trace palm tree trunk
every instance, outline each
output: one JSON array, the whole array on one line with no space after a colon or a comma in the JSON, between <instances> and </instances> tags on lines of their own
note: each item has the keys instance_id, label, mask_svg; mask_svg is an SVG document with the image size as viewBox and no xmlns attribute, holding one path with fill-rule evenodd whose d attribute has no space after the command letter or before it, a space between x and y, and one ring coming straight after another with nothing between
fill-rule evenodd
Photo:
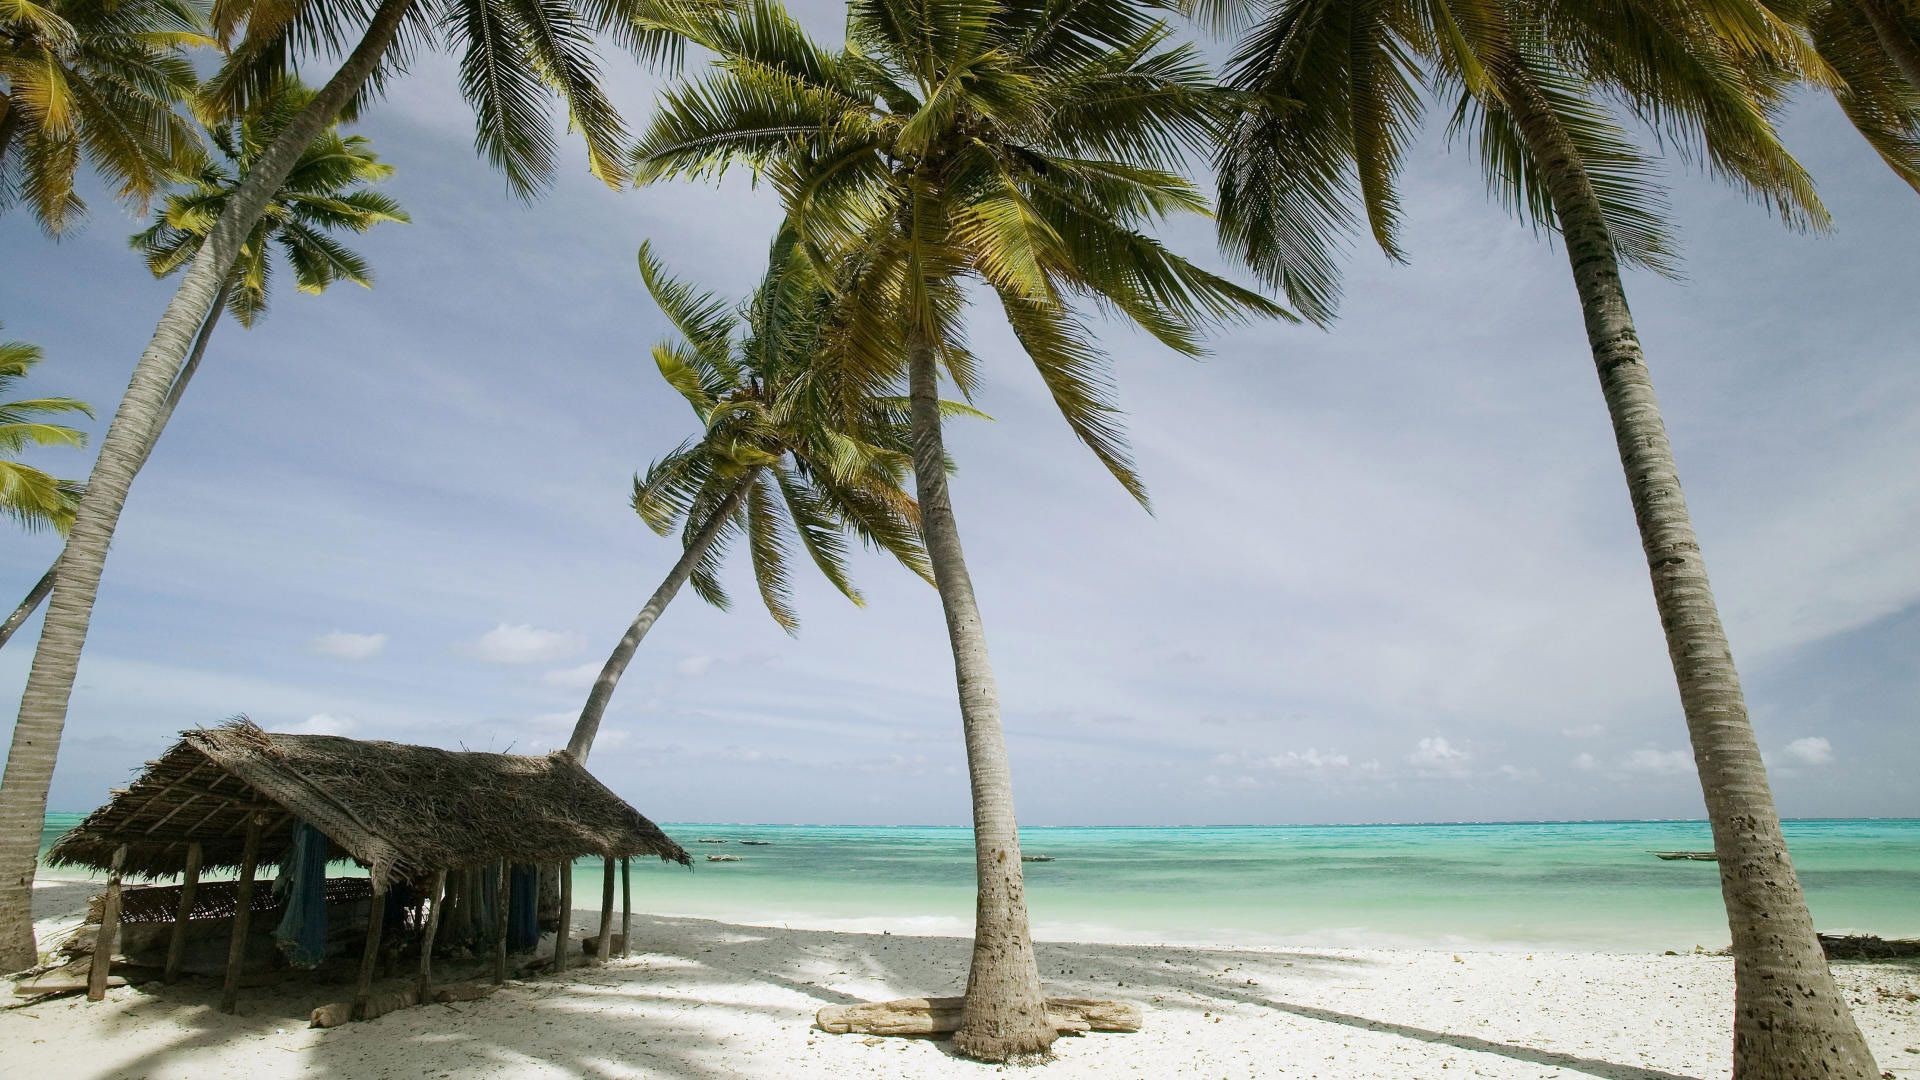
<instances>
[{"instance_id":1,"label":"palm tree trunk","mask_svg":"<svg viewBox=\"0 0 1920 1080\"><path fill-rule=\"evenodd\" d=\"M361 41L330 80L260 159L236 192L188 268L140 360L102 443L66 544L58 560L45 622L24 692L0 789L0 971L30 967L37 958L29 904L49 787L75 678L110 541L134 478L149 451L167 395L247 235L306 147L333 121L376 70L415 0L381 0Z\"/></svg>"},{"instance_id":2,"label":"palm tree trunk","mask_svg":"<svg viewBox=\"0 0 1920 1080\"><path fill-rule=\"evenodd\" d=\"M1676 466L1624 292L1618 258L1587 173L1558 119L1529 81L1513 76L1502 89L1536 166L1546 178L1575 278L1590 344L1622 460L1679 691L1714 840L1736 967L1734 1074L1742 1080L1870 1080L1880 1075L1828 967L1788 853L1738 677L1677 477Z\"/></svg>"},{"instance_id":3,"label":"palm tree trunk","mask_svg":"<svg viewBox=\"0 0 1920 1080\"><path fill-rule=\"evenodd\" d=\"M212 308L202 325L188 359L173 383L139 467L143 467L199 364L213 329L220 317L230 290L230 284L223 283ZM5 623L0 623L0 649L4 647L18 629L33 613L51 592L54 579L54 567L50 565Z\"/></svg>"},{"instance_id":4,"label":"palm tree trunk","mask_svg":"<svg viewBox=\"0 0 1920 1080\"><path fill-rule=\"evenodd\" d=\"M568 743L567 752L583 765L586 761L615 688L642 641L658 618L690 577L702 557L721 534L760 471L757 467L747 474L696 535L634 620L605 663L592 688Z\"/></svg>"},{"instance_id":5,"label":"palm tree trunk","mask_svg":"<svg viewBox=\"0 0 1920 1080\"><path fill-rule=\"evenodd\" d=\"M1892 0L1857 0L1861 11L1871 26L1882 49L1894 63L1914 90L1920 91L1920 43L1908 31L1902 12Z\"/></svg>"},{"instance_id":6,"label":"palm tree trunk","mask_svg":"<svg viewBox=\"0 0 1920 1080\"><path fill-rule=\"evenodd\" d=\"M37 581L4 624L0 624L0 647L4 647L21 625L30 618L51 591L54 579L54 570L51 566Z\"/></svg>"},{"instance_id":7,"label":"palm tree trunk","mask_svg":"<svg viewBox=\"0 0 1920 1080\"><path fill-rule=\"evenodd\" d=\"M961 1027L954 1035L954 1048L968 1057L995 1062L1046 1054L1057 1034L1047 1016L1029 926L1009 764L984 632L948 491L933 345L916 327L908 341L913 446L922 535L943 607L954 661L971 788L977 881L976 925Z\"/></svg>"}]
</instances>

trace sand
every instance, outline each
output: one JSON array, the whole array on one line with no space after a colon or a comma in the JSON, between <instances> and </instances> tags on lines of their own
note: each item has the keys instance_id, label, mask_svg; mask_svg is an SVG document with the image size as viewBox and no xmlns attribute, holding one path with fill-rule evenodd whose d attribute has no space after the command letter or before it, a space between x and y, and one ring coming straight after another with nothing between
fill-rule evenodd
<instances>
[{"instance_id":1,"label":"sand","mask_svg":"<svg viewBox=\"0 0 1920 1080\"><path fill-rule=\"evenodd\" d=\"M292 982L243 996L240 1016L219 1014L211 982L116 988L102 1004L71 997L0 1011L0 1076L13 1077L637 1077L975 1077L998 1071L953 1057L945 1042L823 1034L810 1026L820 1005L960 991L968 944L958 938L820 931L636 914L633 958L506 986L486 1001L415 1008L332 1030L308 1029L306 1013L341 990ZM1719 956L1131 945L1042 942L1038 952L1049 993L1128 999L1145 1006L1143 1032L1062 1038L1054 1061L1033 1077L1596 1077L1642 1080L1728 1076L1732 962ZM1920 968L1842 963L1835 968L1882 1067L1896 1077L1920 1077ZM35 897L51 909L83 901L91 886L53 885ZM597 916L581 911L575 923L584 933Z\"/></svg>"}]
</instances>

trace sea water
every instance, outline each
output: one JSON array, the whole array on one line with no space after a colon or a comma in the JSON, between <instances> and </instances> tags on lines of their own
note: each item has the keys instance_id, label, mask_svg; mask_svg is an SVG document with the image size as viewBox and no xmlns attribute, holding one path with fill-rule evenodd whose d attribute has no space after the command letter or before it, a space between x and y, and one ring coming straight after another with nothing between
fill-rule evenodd
<instances>
[{"instance_id":1,"label":"sea water","mask_svg":"<svg viewBox=\"0 0 1920 1080\"><path fill-rule=\"evenodd\" d=\"M1048 827L1022 829L1023 850L1052 859L1024 867L1035 936L1059 940L1310 945L1419 945L1485 948L1560 948L1632 951L1723 947L1728 939L1715 863L1657 860L1649 851L1711 849L1705 822L1583 822L1249 827ZM971 926L973 895L972 833L966 828L671 824L663 827L695 857L691 870L648 858L633 861L633 904L636 911L737 922L880 932L965 934ZM1920 820L1822 820L1787 822L1788 843L1819 929L1920 937ZM574 867L575 907L596 908L601 894L602 868L596 859ZM77 822L76 815L49 815L48 841ZM716 854L738 856L740 861L708 862Z\"/></svg>"}]
</instances>

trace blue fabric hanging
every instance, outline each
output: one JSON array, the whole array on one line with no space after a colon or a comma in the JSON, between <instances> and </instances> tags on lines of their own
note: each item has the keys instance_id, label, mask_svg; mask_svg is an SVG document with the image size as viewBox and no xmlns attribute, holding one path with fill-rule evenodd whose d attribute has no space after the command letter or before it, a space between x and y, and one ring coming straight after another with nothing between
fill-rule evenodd
<instances>
[{"instance_id":1,"label":"blue fabric hanging","mask_svg":"<svg viewBox=\"0 0 1920 1080\"><path fill-rule=\"evenodd\" d=\"M497 932L497 913L499 877L497 867L490 865L480 869L475 876L478 892L474 906L474 937L482 943L493 942Z\"/></svg>"},{"instance_id":2,"label":"blue fabric hanging","mask_svg":"<svg viewBox=\"0 0 1920 1080\"><path fill-rule=\"evenodd\" d=\"M292 836L292 844L282 862L280 872L274 883L274 893L286 903L284 915L272 935L291 966L298 968L314 968L325 959L327 943L326 874L328 859L328 840L318 829L303 821L295 826Z\"/></svg>"},{"instance_id":3,"label":"blue fabric hanging","mask_svg":"<svg viewBox=\"0 0 1920 1080\"><path fill-rule=\"evenodd\" d=\"M511 866L508 929L508 948L514 952L531 951L538 944L539 932L537 913L538 887L538 868L534 866L516 865Z\"/></svg>"}]
</instances>

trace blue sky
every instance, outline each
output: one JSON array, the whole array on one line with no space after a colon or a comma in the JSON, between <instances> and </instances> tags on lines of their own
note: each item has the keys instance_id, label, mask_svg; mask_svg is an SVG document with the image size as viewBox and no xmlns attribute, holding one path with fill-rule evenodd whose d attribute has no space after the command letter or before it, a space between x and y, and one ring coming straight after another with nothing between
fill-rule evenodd
<instances>
[{"instance_id":1,"label":"blue sky","mask_svg":"<svg viewBox=\"0 0 1920 1080\"><path fill-rule=\"evenodd\" d=\"M1428 131L1407 172L1407 267L1356 247L1341 320L1331 332L1272 324L1222 335L1210 360L1184 362L1118 325L1103 328L1156 514L1144 514L1075 442L989 311L973 320L990 422L954 425L955 495L999 675L1022 818L1028 823L1233 823L1697 816L1702 808L1630 514L1562 253L1488 202L1471 156ZM627 510L631 474L694 430L646 355L666 329L638 286L633 252L647 238L680 274L736 296L755 278L777 212L771 193L741 183L612 193L589 180L576 144L552 193L525 206L476 157L450 62L428 55L361 129L399 172L388 188L415 217L362 239L380 282L315 298L284 291L255 331L227 324L128 505L101 594L52 796L55 809L87 809L181 729L245 712L267 728L540 752L562 744L591 674L676 553ZM1734 194L1685 173L1673 177L1688 280L1633 277L1630 292L1783 812L1792 815L1920 815L1920 557L1920 306L1914 303L1920 207L1821 100L1793 110L1785 128L1837 218L1831 235L1795 236ZM857 563L865 610L803 578L799 637L781 635L738 576L730 614L681 598L642 650L613 704L594 769L658 820L963 823L968 807L950 663L934 593L878 557ZM48 354L35 387L113 405L168 293L124 246L136 223L99 196L87 227L55 245L15 214L0 220L0 322ZM48 536L0 539L0 591L23 592L56 550ZM609 56L618 102L635 126L647 115L653 79ZM30 662L31 629L0 655L0 691L11 708ZM1175 247L1220 264L1204 221L1167 230ZM72 452L34 459L73 476L86 465Z\"/></svg>"}]
</instances>

